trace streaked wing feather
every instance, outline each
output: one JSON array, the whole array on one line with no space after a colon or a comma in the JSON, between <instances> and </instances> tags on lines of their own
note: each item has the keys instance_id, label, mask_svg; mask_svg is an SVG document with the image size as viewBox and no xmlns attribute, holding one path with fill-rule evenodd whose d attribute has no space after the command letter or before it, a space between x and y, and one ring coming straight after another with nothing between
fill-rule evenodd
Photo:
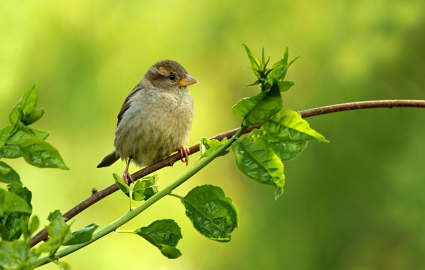
<instances>
[{"instance_id":1,"label":"streaked wing feather","mask_svg":"<svg viewBox=\"0 0 425 270\"><path fill-rule=\"evenodd\" d=\"M142 89L140 84L137 84L130 93L125 100L117 117L117 128L120 123L125 112L129 109L130 105L130 98L136 93Z\"/></svg>"}]
</instances>

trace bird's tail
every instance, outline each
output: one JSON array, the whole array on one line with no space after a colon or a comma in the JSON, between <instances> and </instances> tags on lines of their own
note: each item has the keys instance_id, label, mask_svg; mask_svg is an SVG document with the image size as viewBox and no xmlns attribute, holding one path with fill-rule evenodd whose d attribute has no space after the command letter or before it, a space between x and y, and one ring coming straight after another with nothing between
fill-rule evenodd
<instances>
[{"instance_id":1,"label":"bird's tail","mask_svg":"<svg viewBox=\"0 0 425 270\"><path fill-rule=\"evenodd\" d=\"M104 157L97 166L97 168L106 167L111 165L117 161L120 157L120 156L114 149L114 151Z\"/></svg>"}]
</instances>

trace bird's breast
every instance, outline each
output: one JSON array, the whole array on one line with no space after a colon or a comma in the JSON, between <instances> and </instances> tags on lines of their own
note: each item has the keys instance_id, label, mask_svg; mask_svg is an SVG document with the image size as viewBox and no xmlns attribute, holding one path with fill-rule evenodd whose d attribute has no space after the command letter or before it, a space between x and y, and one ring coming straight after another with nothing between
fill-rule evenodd
<instances>
[{"instance_id":1,"label":"bird's breast","mask_svg":"<svg viewBox=\"0 0 425 270\"><path fill-rule=\"evenodd\" d=\"M115 148L122 158L126 158L132 156L135 163L142 166L149 165L167 156L182 146L188 141L194 113L194 108L193 99L187 91L179 93L172 93L164 91L154 90L142 90L137 93L131 98L129 109L125 112L121 121L116 131Z\"/></svg>"}]
</instances>

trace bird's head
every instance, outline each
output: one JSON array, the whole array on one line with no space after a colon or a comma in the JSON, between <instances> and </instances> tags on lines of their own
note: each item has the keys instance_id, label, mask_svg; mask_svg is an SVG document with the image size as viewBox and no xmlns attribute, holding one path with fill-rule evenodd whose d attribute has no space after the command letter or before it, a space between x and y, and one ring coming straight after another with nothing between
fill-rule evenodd
<instances>
[{"instance_id":1,"label":"bird's head","mask_svg":"<svg viewBox=\"0 0 425 270\"><path fill-rule=\"evenodd\" d=\"M184 88L197 82L197 80L190 76L186 70L178 63L176 61L168 60L163 60L156 63L148 69L143 79L149 84L157 88L165 90L178 90Z\"/></svg>"}]
</instances>

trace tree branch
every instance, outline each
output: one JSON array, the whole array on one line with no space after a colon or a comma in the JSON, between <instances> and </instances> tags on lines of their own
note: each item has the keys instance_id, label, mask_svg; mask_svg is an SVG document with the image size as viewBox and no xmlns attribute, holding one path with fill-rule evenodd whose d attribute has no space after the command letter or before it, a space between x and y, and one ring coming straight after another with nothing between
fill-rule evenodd
<instances>
[{"instance_id":1,"label":"tree branch","mask_svg":"<svg viewBox=\"0 0 425 270\"><path fill-rule=\"evenodd\" d=\"M375 108L411 107L418 107L425 108L425 100L381 100L377 101L368 101L347 103L327 106L301 111L300 113L303 118L319 115L342 111ZM63 215L65 217L69 220L95 203L115 192L120 189L114 184L93 194L88 198L77 205ZM180 154L178 153L173 155L132 174L133 179L136 180L152 173L162 168L173 165L176 161L180 160ZM43 229L36 234L32 239L31 243L31 247L43 240L47 240L47 233L45 229ZM221 141L225 137L230 138L238 132L239 128L237 128L217 135L209 139L216 139ZM190 154L193 154L199 151L199 143L190 147ZM259 125L250 127L244 132L247 133L254 129L262 127Z\"/></svg>"}]
</instances>

